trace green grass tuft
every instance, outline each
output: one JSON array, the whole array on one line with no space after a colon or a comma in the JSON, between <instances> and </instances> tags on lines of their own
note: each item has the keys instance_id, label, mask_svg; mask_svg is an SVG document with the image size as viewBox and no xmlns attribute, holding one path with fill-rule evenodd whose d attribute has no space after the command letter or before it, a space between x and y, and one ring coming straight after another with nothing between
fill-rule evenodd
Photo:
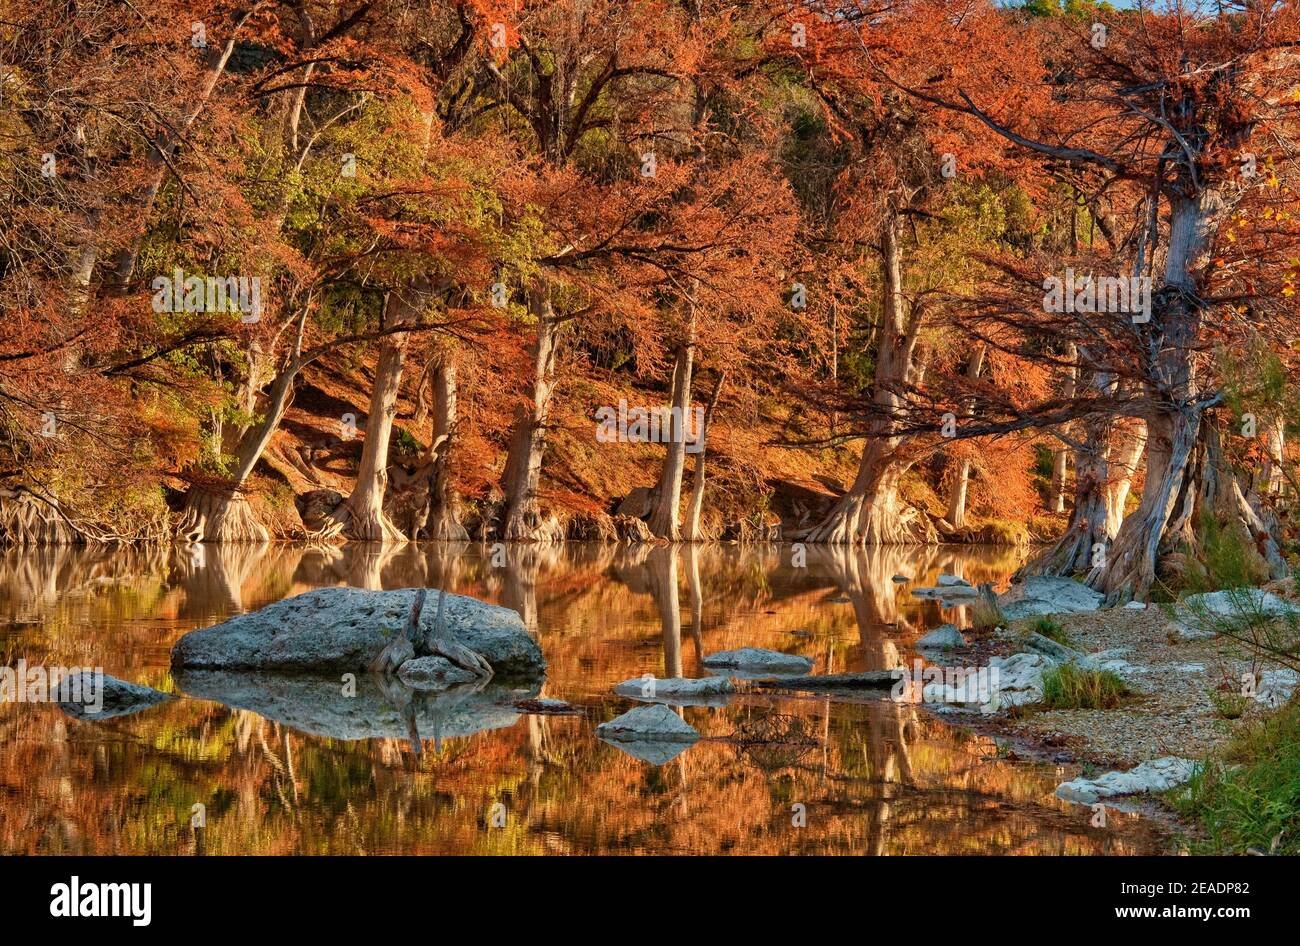
<instances>
[{"instance_id":1,"label":"green grass tuft","mask_svg":"<svg viewBox=\"0 0 1300 946\"><path fill-rule=\"evenodd\" d=\"M1055 642L1067 647L1076 647L1066 633L1062 625L1051 617L1044 615L1035 618L1027 624L1027 630L1035 632Z\"/></svg>"},{"instance_id":2,"label":"green grass tuft","mask_svg":"<svg viewBox=\"0 0 1300 946\"><path fill-rule=\"evenodd\" d=\"M1082 668L1072 663L1064 663L1051 668L1043 676L1043 705L1052 709L1107 709L1117 707L1131 691L1122 679L1112 671Z\"/></svg>"}]
</instances>

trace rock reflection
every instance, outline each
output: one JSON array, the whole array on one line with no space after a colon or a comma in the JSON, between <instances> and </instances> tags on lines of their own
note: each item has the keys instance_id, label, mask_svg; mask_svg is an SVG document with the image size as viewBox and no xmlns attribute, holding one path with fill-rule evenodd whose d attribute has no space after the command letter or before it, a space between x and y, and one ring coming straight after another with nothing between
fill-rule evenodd
<instances>
[{"instance_id":1,"label":"rock reflection","mask_svg":"<svg viewBox=\"0 0 1300 946\"><path fill-rule=\"evenodd\" d=\"M616 683L643 675L696 677L703 654L750 645L800 654L814 660L816 673L880 669L908 653L917 634L961 613L909 595L944 570L975 581L1002 581L1020 562L1012 549L807 550L806 567L795 568L789 546L750 550L732 546L635 547L594 545L504 549L464 543L391 548L211 547L195 562L186 549L37 549L0 556L0 648L6 660L103 667L122 679L185 695L144 713L94 724L68 719L53 705L0 704L0 853L640 853L1140 853L1158 849L1161 839L1147 824L1115 813L1104 832L1051 796L1055 771L1000 760L988 740L963 732L908 704L807 694L740 692L724 706L690 706L676 710L703 738L665 765L650 765L595 738L594 727L637 704L612 693ZM391 692L360 675L357 698L342 697L340 681L171 678L169 648L183 632L315 587L345 584L389 588L426 584L516 608L540 641L550 666L540 695L576 704L584 716L531 715L509 705L519 694ZM497 803L510 812L502 829L486 815ZM205 805L206 828L191 827L194 805ZM804 827L791 823L796 803L807 810Z\"/></svg>"}]
</instances>

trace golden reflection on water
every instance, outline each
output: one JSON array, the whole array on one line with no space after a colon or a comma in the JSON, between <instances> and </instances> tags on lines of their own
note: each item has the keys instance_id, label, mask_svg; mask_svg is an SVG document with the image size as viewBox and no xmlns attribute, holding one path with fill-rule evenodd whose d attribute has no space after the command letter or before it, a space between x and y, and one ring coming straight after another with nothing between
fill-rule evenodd
<instances>
[{"instance_id":1,"label":"golden reflection on water","mask_svg":"<svg viewBox=\"0 0 1300 946\"><path fill-rule=\"evenodd\" d=\"M539 638L550 667L540 695L580 705L583 716L520 715L508 726L427 744L419 759L401 739L340 740L309 735L251 712L187 697L111 722L79 722L48 705L0 703L0 853L172 854L555 853L1131 854L1158 851L1162 839L1150 824L1112 810L1107 828L1092 828L1090 810L1054 800L1055 767L1001 761L992 740L963 731L910 704L742 693L723 706L680 710L705 738L661 767L641 761L594 737L594 727L633 705L611 693L615 683L645 674L699 676L702 655L739 646L767 647L810 656L818 673L890 667L928 627L966 615L909 596L941 571L1000 582L1020 563L1013 549L889 548L857 552L808 547L806 567L792 568L789 546L746 551L733 546L630 547L594 545L511 547L497 554L478 545L320 548L277 546L37 550L0 557L0 665L103 666L107 673L174 693L169 648L184 632L319 586L442 587L514 608ZM204 806L206 827L191 826L195 804Z\"/></svg>"}]
</instances>

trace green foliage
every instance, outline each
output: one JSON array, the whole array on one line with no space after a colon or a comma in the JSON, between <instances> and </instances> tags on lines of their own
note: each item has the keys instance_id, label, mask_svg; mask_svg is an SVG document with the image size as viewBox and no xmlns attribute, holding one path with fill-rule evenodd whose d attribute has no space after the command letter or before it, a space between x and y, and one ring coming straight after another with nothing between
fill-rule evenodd
<instances>
[{"instance_id":1,"label":"green foliage","mask_svg":"<svg viewBox=\"0 0 1300 946\"><path fill-rule=\"evenodd\" d=\"M1207 512L1201 519L1198 531L1199 559L1183 576L1183 591L1193 593L1247 588L1266 582L1269 577L1267 567L1251 541L1240 527L1230 526L1226 528Z\"/></svg>"},{"instance_id":2,"label":"green foliage","mask_svg":"<svg viewBox=\"0 0 1300 946\"><path fill-rule=\"evenodd\" d=\"M1033 474L1050 482L1054 471L1054 452L1051 447L1043 443L1035 443L1033 447L1034 451L1034 462L1032 470Z\"/></svg>"},{"instance_id":3,"label":"green foliage","mask_svg":"<svg viewBox=\"0 0 1300 946\"><path fill-rule=\"evenodd\" d=\"M1084 20L1101 12L1110 13L1115 12L1115 7L1105 0L1043 0L1026 0L1020 8L1033 17L1061 17L1077 21Z\"/></svg>"},{"instance_id":4,"label":"green foliage","mask_svg":"<svg viewBox=\"0 0 1300 946\"><path fill-rule=\"evenodd\" d=\"M1234 720L1240 718L1249 706L1252 698L1242 693L1239 688L1214 688L1206 692L1218 716L1223 719Z\"/></svg>"},{"instance_id":5,"label":"green foliage","mask_svg":"<svg viewBox=\"0 0 1300 946\"><path fill-rule=\"evenodd\" d=\"M419 441L409 432L405 428L394 425L392 437L395 448L399 454L410 456L417 456L423 448Z\"/></svg>"},{"instance_id":6,"label":"green foliage","mask_svg":"<svg viewBox=\"0 0 1300 946\"><path fill-rule=\"evenodd\" d=\"M1256 337L1245 347L1238 349L1220 349L1216 353L1223 379L1223 400L1233 414L1235 424L1239 430L1245 413L1252 413L1258 418L1282 415L1294 417L1298 407L1293 396L1288 390L1285 367L1280 358L1262 338Z\"/></svg>"},{"instance_id":7,"label":"green foliage","mask_svg":"<svg viewBox=\"0 0 1300 946\"><path fill-rule=\"evenodd\" d=\"M1300 613L1279 610L1275 604L1255 587L1268 579L1267 569L1251 542L1238 527L1224 528L1207 515L1202 521L1199 535L1203 559L1184 576L1184 593L1221 592L1227 607L1210 608L1204 599L1192 601L1184 599L1180 606L1166 605L1167 613L1198 631L1218 637L1243 649L1250 657L1300 670Z\"/></svg>"},{"instance_id":8,"label":"green foliage","mask_svg":"<svg viewBox=\"0 0 1300 946\"><path fill-rule=\"evenodd\" d=\"M1300 824L1295 815L1300 809L1300 704L1293 700L1273 715L1245 725L1216 757L1209 759L1189 783L1172 793L1170 799L1181 813L1199 824L1205 837L1190 840L1193 853L1240 854L1253 847L1276 854L1300 855Z\"/></svg>"},{"instance_id":9,"label":"green foliage","mask_svg":"<svg viewBox=\"0 0 1300 946\"><path fill-rule=\"evenodd\" d=\"M1064 646L1075 647L1061 624L1049 616L1044 615L1035 618L1027 624L1028 630L1039 634Z\"/></svg>"},{"instance_id":10,"label":"green foliage","mask_svg":"<svg viewBox=\"0 0 1300 946\"><path fill-rule=\"evenodd\" d=\"M1051 668L1043 676L1043 706L1054 709L1109 709L1118 706L1130 691L1122 679L1112 671L1078 667L1075 663L1062 663Z\"/></svg>"}]
</instances>

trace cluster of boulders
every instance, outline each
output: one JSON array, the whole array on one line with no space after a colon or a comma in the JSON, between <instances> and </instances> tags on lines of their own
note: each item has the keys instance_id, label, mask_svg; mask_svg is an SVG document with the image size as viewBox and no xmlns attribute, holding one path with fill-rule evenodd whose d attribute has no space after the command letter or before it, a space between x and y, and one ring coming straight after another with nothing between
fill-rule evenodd
<instances>
[{"instance_id":1,"label":"cluster of boulders","mask_svg":"<svg viewBox=\"0 0 1300 946\"><path fill-rule=\"evenodd\" d=\"M624 681L613 688L618 695L650 704L636 707L596 727L598 737L637 758L660 765L674 758L700 738L699 732L670 707L723 704L736 689L733 679L770 681L809 674L814 662L805 657L759 648L741 648L713 653L702 658L703 667L719 675L697 678L659 678L649 675Z\"/></svg>"}]
</instances>

